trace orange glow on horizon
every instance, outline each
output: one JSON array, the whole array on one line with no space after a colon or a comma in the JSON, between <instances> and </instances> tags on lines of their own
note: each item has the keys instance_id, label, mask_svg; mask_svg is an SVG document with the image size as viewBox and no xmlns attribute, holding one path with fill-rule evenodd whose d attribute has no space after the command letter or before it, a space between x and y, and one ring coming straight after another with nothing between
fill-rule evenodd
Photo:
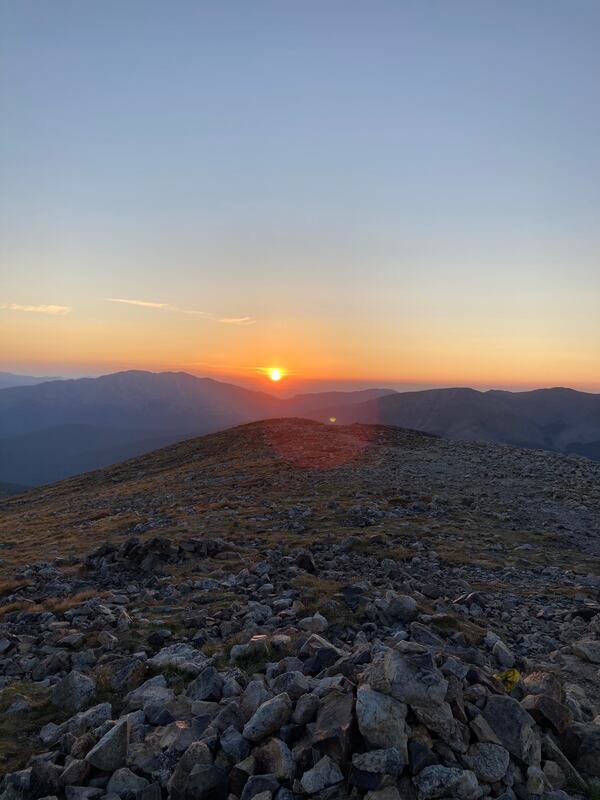
<instances>
[{"instance_id":1,"label":"orange glow on horizon","mask_svg":"<svg viewBox=\"0 0 600 800\"><path fill-rule=\"evenodd\" d=\"M215 323L184 313L174 320L168 315L148 310L149 318L135 316L129 306L103 307L64 315L0 313L0 369L23 374L76 376L102 374L134 368L155 371L180 370L266 391L318 391L320 382L355 388L353 384L386 388L401 384L415 387L470 386L477 388L537 388L563 385L589 392L599 392L600 354L595 336L567 338L514 327L506 331L487 331L482 327L477 337L457 321L443 330L438 324L427 327L419 320L403 322L387 319L346 321L332 318L313 319L309 325L303 318L290 317L266 318L248 326Z\"/></svg>"}]
</instances>

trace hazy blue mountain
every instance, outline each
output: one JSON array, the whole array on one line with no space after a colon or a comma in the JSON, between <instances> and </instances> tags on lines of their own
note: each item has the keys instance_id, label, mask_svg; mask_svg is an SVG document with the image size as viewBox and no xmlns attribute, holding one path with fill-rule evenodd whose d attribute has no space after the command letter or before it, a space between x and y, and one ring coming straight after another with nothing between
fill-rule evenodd
<instances>
[{"instance_id":1,"label":"hazy blue mountain","mask_svg":"<svg viewBox=\"0 0 600 800\"><path fill-rule=\"evenodd\" d=\"M389 390L369 390L349 393L335 392L303 395L287 400L207 378L200 378L181 372L152 373L141 371L129 371L93 378L54 381L34 386L0 389L0 480L37 485L114 463L185 438L264 418L298 415L333 402L340 406L387 394Z\"/></svg>"},{"instance_id":2,"label":"hazy blue mountain","mask_svg":"<svg viewBox=\"0 0 600 800\"><path fill-rule=\"evenodd\" d=\"M51 381L59 380L61 378L45 376L41 377L37 376L23 375L0 371L0 389L22 386L29 386Z\"/></svg>"}]
</instances>

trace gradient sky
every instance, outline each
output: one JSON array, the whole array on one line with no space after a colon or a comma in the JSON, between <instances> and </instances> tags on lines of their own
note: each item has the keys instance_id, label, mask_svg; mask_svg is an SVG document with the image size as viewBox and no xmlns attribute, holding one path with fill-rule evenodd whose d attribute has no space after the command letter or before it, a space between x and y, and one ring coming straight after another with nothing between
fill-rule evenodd
<instances>
[{"instance_id":1,"label":"gradient sky","mask_svg":"<svg viewBox=\"0 0 600 800\"><path fill-rule=\"evenodd\" d=\"M244 382L267 383L255 368L278 365L292 373L294 385L316 387L335 384L520 386L567 385L600 391L600 3L580 0L437 0L322 0L227 2L128 0L0 0L0 369L55 374L97 374L122 368L179 369Z\"/></svg>"}]
</instances>

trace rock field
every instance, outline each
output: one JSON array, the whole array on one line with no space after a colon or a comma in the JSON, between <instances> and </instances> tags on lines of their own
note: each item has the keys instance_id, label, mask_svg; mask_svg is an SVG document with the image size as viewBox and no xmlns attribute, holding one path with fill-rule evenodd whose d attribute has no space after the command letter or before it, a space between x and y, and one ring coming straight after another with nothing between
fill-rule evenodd
<instances>
[{"instance_id":1,"label":"rock field","mask_svg":"<svg viewBox=\"0 0 600 800\"><path fill-rule=\"evenodd\" d=\"M177 445L129 462L1 502L0 517L0 800L272 800L293 798L415 800L500 798L506 800L600 798L600 462L480 443L456 442L384 426L326 426L297 419L252 424Z\"/></svg>"}]
</instances>

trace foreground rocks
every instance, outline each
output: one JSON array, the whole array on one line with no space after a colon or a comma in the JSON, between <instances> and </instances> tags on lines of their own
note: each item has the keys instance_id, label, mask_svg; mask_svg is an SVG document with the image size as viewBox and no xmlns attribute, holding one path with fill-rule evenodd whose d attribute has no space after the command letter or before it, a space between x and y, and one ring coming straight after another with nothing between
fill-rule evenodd
<instances>
[{"instance_id":1,"label":"foreground rocks","mask_svg":"<svg viewBox=\"0 0 600 800\"><path fill-rule=\"evenodd\" d=\"M498 635L489 630L478 646L466 642L461 632L443 632L433 615L424 611L422 596L401 595L384 586L379 590L363 581L361 591L375 611L368 620L331 624L324 613L315 613L318 632L314 632L293 590L275 590L285 571L275 560L239 574L255 588L231 616L249 626L235 644L207 655L201 645L150 632L148 644L130 653L124 644L133 621L117 598L85 602L81 608L33 617L18 616L4 628L14 658L3 660L8 686L12 669L26 666L32 676L45 669L50 703L56 708L58 718L38 731L37 753L25 769L4 776L0 800L26 800L52 796L74 800L179 800L231 798L364 797L373 800L456 798L474 800L485 797L558 800L589 791L594 778L600 776L600 719L592 716L584 692L562 686L560 671L550 667L525 672L503 671L506 658L498 659ZM32 638L17 631L25 619L47 645L22 657L20 644ZM600 617L591 617L591 632L599 630ZM349 604L355 605L356 594L341 592ZM97 702L108 686L110 702ZM585 652L598 640L587 635ZM318 570L319 558L305 565Z\"/></svg>"},{"instance_id":2,"label":"foreground rocks","mask_svg":"<svg viewBox=\"0 0 600 800\"><path fill-rule=\"evenodd\" d=\"M262 502L242 482L256 479L256 464L243 476L234 471L241 503L251 503L251 516L243 530L236 529L237 512L224 502L222 535L156 535L151 526L167 516L152 504L134 537L115 538L80 556L17 565L0 600L0 759L3 735L23 743L0 782L0 800L228 800L288 800L293 797L416 800L500 798L504 800L561 800L592 797L600 772L600 701L597 652L600 645L600 604L590 555L576 569L543 562L512 537L520 512L531 522L570 525L566 538L583 536L583 522L593 520L593 481L579 500L571 487L567 500L545 494L547 505L527 500L521 509L494 511L484 498L502 494L500 479L483 477L481 495L456 498L396 488L408 474L403 462L389 471L388 499L382 500L369 481L386 477L380 465L348 466L328 472L290 470L286 475L294 501L284 512L273 499ZM473 472L485 472L496 458L507 472L538 457L497 448L472 463ZM169 487L169 513L194 515L175 490L196 485L203 479L186 465L176 487ZM409 477L415 484L426 469L439 470L430 441ZM328 482L335 485L334 497L319 506L310 492ZM225 477L220 474L202 500L218 506ZM142 510L145 496L134 495L124 510ZM577 460L564 459L565 470L584 471ZM475 550L487 534L486 552ZM270 481L282 481L283 467ZM506 539L495 532L507 526Z\"/></svg>"}]
</instances>

